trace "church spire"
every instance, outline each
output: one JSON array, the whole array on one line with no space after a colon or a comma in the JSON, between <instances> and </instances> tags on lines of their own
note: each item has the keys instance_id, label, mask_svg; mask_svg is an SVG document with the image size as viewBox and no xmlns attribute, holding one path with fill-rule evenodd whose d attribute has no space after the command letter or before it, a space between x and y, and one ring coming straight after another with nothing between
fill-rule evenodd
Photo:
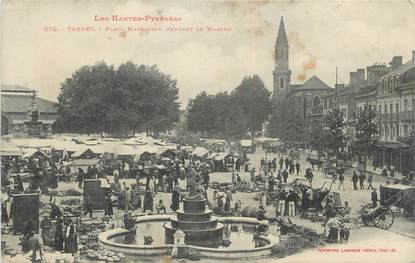
<instances>
[{"instance_id":1,"label":"church spire","mask_svg":"<svg viewBox=\"0 0 415 263\"><path fill-rule=\"evenodd\" d=\"M275 46L275 67L273 73L273 96L274 100L279 104L284 100L290 89L291 75L291 71L289 68L289 49L288 40L285 28L283 17L281 17L278 33Z\"/></svg>"},{"instance_id":2,"label":"church spire","mask_svg":"<svg viewBox=\"0 0 415 263\"><path fill-rule=\"evenodd\" d=\"M285 29L284 23L283 16L281 16L280 25L279 24L279 29L276 42L276 45L281 47L282 46L288 46L288 41Z\"/></svg>"}]
</instances>

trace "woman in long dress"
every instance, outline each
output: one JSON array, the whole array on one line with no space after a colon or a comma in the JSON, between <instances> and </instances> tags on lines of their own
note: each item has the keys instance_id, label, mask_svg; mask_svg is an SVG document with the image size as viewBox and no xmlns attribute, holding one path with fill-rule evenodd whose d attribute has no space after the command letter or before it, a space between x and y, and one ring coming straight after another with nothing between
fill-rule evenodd
<instances>
[{"instance_id":1,"label":"woman in long dress","mask_svg":"<svg viewBox=\"0 0 415 263\"><path fill-rule=\"evenodd\" d=\"M52 229L52 222L50 218L46 215L42 220L40 224L42 241L43 241L43 245L51 247L52 245L53 238Z\"/></svg>"},{"instance_id":2,"label":"woman in long dress","mask_svg":"<svg viewBox=\"0 0 415 263\"><path fill-rule=\"evenodd\" d=\"M62 251L64 247L63 244L64 243L63 230L62 220L59 217L56 224L56 227L54 241L54 250L57 251Z\"/></svg>"},{"instance_id":3,"label":"woman in long dress","mask_svg":"<svg viewBox=\"0 0 415 263\"><path fill-rule=\"evenodd\" d=\"M2 189L1 198L1 222L7 224L9 223L9 218L7 210L7 204L10 202L9 197L5 189Z\"/></svg>"},{"instance_id":4,"label":"woman in long dress","mask_svg":"<svg viewBox=\"0 0 415 263\"><path fill-rule=\"evenodd\" d=\"M65 243L65 252L67 253L71 253L73 254L77 252L78 248L77 239L77 235L75 225L71 222L70 222L66 229L66 233L65 238L66 236Z\"/></svg>"},{"instance_id":5,"label":"woman in long dress","mask_svg":"<svg viewBox=\"0 0 415 263\"><path fill-rule=\"evenodd\" d=\"M153 212L153 196L151 191L148 187L144 195L144 199L143 212L146 212L146 210L151 210L149 211Z\"/></svg>"},{"instance_id":6,"label":"woman in long dress","mask_svg":"<svg viewBox=\"0 0 415 263\"><path fill-rule=\"evenodd\" d=\"M172 199L171 210L174 212L179 209L180 199L180 193L177 188L178 187L175 187L172 193Z\"/></svg>"}]
</instances>

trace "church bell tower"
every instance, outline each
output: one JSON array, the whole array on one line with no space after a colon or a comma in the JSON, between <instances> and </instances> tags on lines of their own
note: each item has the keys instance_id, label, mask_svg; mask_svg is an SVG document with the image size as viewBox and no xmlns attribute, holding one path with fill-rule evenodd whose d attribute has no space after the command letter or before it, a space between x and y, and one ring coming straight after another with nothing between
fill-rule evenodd
<instances>
[{"instance_id":1,"label":"church bell tower","mask_svg":"<svg viewBox=\"0 0 415 263\"><path fill-rule=\"evenodd\" d=\"M284 100L286 96L289 91L291 76L291 70L289 70L289 46L284 24L283 17L281 17L277 38L275 46L275 67L273 73L273 102L278 106Z\"/></svg>"}]
</instances>

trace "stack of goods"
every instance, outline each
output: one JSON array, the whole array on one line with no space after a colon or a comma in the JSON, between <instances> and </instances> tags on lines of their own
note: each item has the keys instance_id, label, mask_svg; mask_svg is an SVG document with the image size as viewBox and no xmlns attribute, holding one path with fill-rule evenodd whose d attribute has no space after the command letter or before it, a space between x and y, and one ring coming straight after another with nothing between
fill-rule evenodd
<instances>
[{"instance_id":1,"label":"stack of goods","mask_svg":"<svg viewBox=\"0 0 415 263\"><path fill-rule=\"evenodd\" d=\"M237 182L236 185L235 189L241 192L253 192L254 190L253 186L252 188L249 182L245 181L240 181L242 182Z\"/></svg>"},{"instance_id":2,"label":"stack of goods","mask_svg":"<svg viewBox=\"0 0 415 263\"><path fill-rule=\"evenodd\" d=\"M69 189L67 190L63 192L62 191L63 196L82 196L82 193L80 191L71 189Z\"/></svg>"},{"instance_id":3,"label":"stack of goods","mask_svg":"<svg viewBox=\"0 0 415 263\"><path fill-rule=\"evenodd\" d=\"M88 234L95 231L105 229L105 222L101 220L94 220L90 219L92 220L84 220L80 226L79 224L79 228L78 232L82 234Z\"/></svg>"},{"instance_id":4,"label":"stack of goods","mask_svg":"<svg viewBox=\"0 0 415 263\"><path fill-rule=\"evenodd\" d=\"M119 262L124 259L125 259L125 255L122 253L117 253L103 249L99 249L101 250L88 250L86 254L87 257L92 260L98 260L106 262Z\"/></svg>"},{"instance_id":5,"label":"stack of goods","mask_svg":"<svg viewBox=\"0 0 415 263\"><path fill-rule=\"evenodd\" d=\"M67 199L61 200L61 204L64 205L71 207L73 206L77 206L81 204L81 199L77 198L69 198L71 199Z\"/></svg>"},{"instance_id":6,"label":"stack of goods","mask_svg":"<svg viewBox=\"0 0 415 263\"><path fill-rule=\"evenodd\" d=\"M320 222L324 220L324 215L321 213L315 208L309 208L304 212L302 217L306 219L308 219L312 221L313 222Z\"/></svg>"},{"instance_id":7,"label":"stack of goods","mask_svg":"<svg viewBox=\"0 0 415 263\"><path fill-rule=\"evenodd\" d=\"M96 230L91 232L86 235L81 235L79 236L80 244L79 248L82 254L86 254L88 250L96 250L99 248L98 241L98 236L100 232L101 231Z\"/></svg>"}]
</instances>

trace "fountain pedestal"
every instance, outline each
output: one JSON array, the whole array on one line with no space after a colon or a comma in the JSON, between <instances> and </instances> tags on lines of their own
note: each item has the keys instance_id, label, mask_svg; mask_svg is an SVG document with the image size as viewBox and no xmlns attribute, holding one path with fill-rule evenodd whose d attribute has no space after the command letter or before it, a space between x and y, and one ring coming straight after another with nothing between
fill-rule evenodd
<instances>
[{"instance_id":1,"label":"fountain pedestal","mask_svg":"<svg viewBox=\"0 0 415 263\"><path fill-rule=\"evenodd\" d=\"M218 219L212 215L212 211L206 208L206 199L192 199L190 198L183 201L183 209L179 209L175 218L172 218L169 223L164 224L166 241L169 244L173 244L174 240L174 233L178 230L185 232L185 243L189 245L217 247L222 238L224 225L218 222Z\"/></svg>"}]
</instances>

